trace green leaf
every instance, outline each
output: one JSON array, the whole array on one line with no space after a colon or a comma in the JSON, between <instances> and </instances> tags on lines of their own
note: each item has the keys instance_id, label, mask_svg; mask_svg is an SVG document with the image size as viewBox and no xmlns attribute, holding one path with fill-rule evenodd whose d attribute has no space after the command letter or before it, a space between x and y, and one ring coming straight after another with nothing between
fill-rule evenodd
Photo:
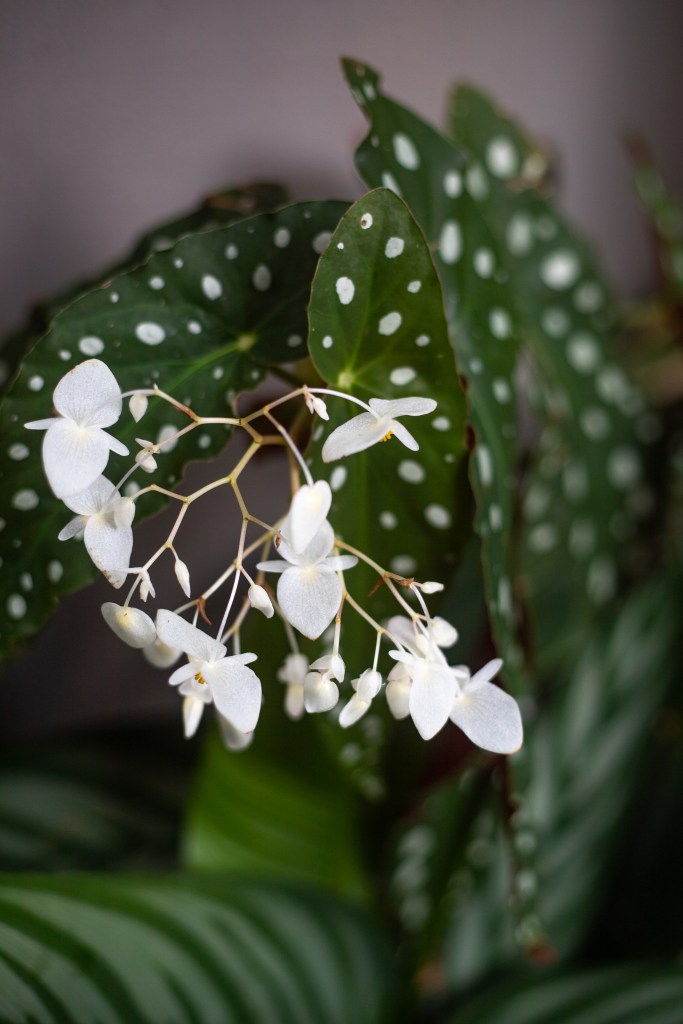
<instances>
[{"instance_id":1,"label":"green leaf","mask_svg":"<svg viewBox=\"0 0 683 1024\"><path fill-rule=\"evenodd\" d=\"M433 414L403 420L420 445L419 453L408 450L396 438L326 466L316 450L312 463L315 478L328 478L334 493L331 519L338 534L387 570L406 577L442 580L456 561L463 535L469 528L469 504L462 478L464 459L464 399L458 385L443 312L439 283L423 236L403 202L388 190L377 190L357 202L343 218L315 274L310 307L310 349L316 367L329 386L353 394L367 403L370 398L393 399L411 396L435 398L438 406ZM376 638L371 628L348 607L344 610L342 650L353 676L370 667ZM380 580L376 571L360 563L346 574L346 587L376 620L401 611L383 586L369 599L365 598ZM325 433L364 411L360 408L330 397Z\"/></svg>"},{"instance_id":2,"label":"green leaf","mask_svg":"<svg viewBox=\"0 0 683 1024\"><path fill-rule=\"evenodd\" d=\"M345 207L341 202L297 204L273 214L263 215L215 231L185 237L172 248L154 255L142 268L120 275L59 313L47 335L28 356L0 410L3 447L0 456L0 474L6 497L1 523L0 556L3 560L3 619L0 650L5 653L43 624L58 596L89 583L97 574L82 548L72 542L66 550L56 535L70 516L48 490L39 457L42 433L25 431L23 423L51 414L50 395L61 376L84 357L100 356L107 361L123 389L158 385L205 415L230 415L233 401L240 392L257 386L270 367L305 355L306 307L312 275L318 258ZM164 486L174 486L189 458L213 458L226 442L226 429L197 429L188 443L161 455L155 481ZM133 447L135 435L156 441L161 433L187 423L164 402L153 402L143 421L136 425L125 411L118 437ZM119 458L108 468L109 478L116 480L123 467Z\"/></svg>"},{"instance_id":3,"label":"green leaf","mask_svg":"<svg viewBox=\"0 0 683 1024\"><path fill-rule=\"evenodd\" d=\"M470 421L477 441L469 472L477 504L475 524L483 540L482 555L488 603L499 647L512 674L521 659L515 635L512 583L511 533L513 525L517 435L513 380L519 334L512 297L502 263L499 242L482 217L479 201L488 184L480 166L468 165L465 154L418 117L381 94L378 75L371 68L350 60L342 65L354 95L370 120L370 131L356 152L356 166L369 186L386 185L404 198L425 234L442 281L447 319L458 360L459 373L466 379Z\"/></svg>"},{"instance_id":4,"label":"green leaf","mask_svg":"<svg viewBox=\"0 0 683 1024\"><path fill-rule=\"evenodd\" d=\"M175 865L183 801L187 790L193 747L184 742L179 732L148 728L72 738L67 742L29 744L17 750L4 750L0 765L0 869L21 871L159 867Z\"/></svg>"},{"instance_id":5,"label":"green leaf","mask_svg":"<svg viewBox=\"0 0 683 1024\"><path fill-rule=\"evenodd\" d=\"M453 1014L443 1018L445 1024L549 1024L642 1024L679 1024L683 997L683 976L679 966L630 964L596 970L574 970L569 972L534 975L528 973L488 984L484 993L460 1004Z\"/></svg>"},{"instance_id":6,"label":"green leaf","mask_svg":"<svg viewBox=\"0 0 683 1024\"><path fill-rule=\"evenodd\" d=\"M631 139L628 147L633 163L633 180L655 239L661 269L667 291L679 302L683 299L683 212L679 198L670 192L647 147L640 139Z\"/></svg>"},{"instance_id":7,"label":"green leaf","mask_svg":"<svg viewBox=\"0 0 683 1024\"><path fill-rule=\"evenodd\" d=\"M0 1015L4 1021L81 1024L95 1020L108 1024L154 1024L183 1021L264 1024L370 1024L383 1018L395 983L384 941L366 919L318 891L249 881L193 880L181 877L120 878L96 876L17 879L5 876L0 885Z\"/></svg>"},{"instance_id":8,"label":"green leaf","mask_svg":"<svg viewBox=\"0 0 683 1024\"><path fill-rule=\"evenodd\" d=\"M85 293L104 284L112 277L132 269L145 261L155 252L169 248L184 235L227 225L257 213L272 210L285 204L288 198L286 191L278 185L257 183L246 187L225 190L208 197L196 210L159 225L146 232L136 243L131 254L121 262L85 282L81 282L41 303L31 311L29 326L9 337L2 345L0 364L3 373L0 382L0 395L4 394L22 359L31 346L47 332L54 317L63 309Z\"/></svg>"},{"instance_id":9,"label":"green leaf","mask_svg":"<svg viewBox=\"0 0 683 1024\"><path fill-rule=\"evenodd\" d=\"M641 437L648 438L654 425L642 397L625 376L615 344L616 309L606 281L590 247L537 187L548 168L548 160L512 119L502 115L489 98L469 86L459 86L452 94L449 125L457 144L487 172L487 190L480 200L481 214L494 231L518 315L522 340L532 355L536 369L537 406L542 428L539 453L532 463L527 486L523 547L520 559L524 594L531 598L540 648L555 640L555 622L579 622L616 593L619 550L633 532L635 522L648 497L642 485Z\"/></svg>"},{"instance_id":10,"label":"green leaf","mask_svg":"<svg viewBox=\"0 0 683 1024\"><path fill-rule=\"evenodd\" d=\"M532 947L544 924L554 950L564 959L576 950L590 924L640 768L655 714L678 665L679 604L677 580L664 577L654 580L629 597L615 618L596 622L593 635L584 635L584 653L558 686L556 699L527 734L524 749L511 762L523 760L530 781L525 794L512 794L517 807L513 816L515 857L523 860L530 844L537 844L535 873L520 870L517 880L518 897L535 896L540 922L532 914L519 922L517 942ZM449 975L459 984L467 984L499 965L519 958L505 906L512 873L507 845L500 827L489 841L487 859L477 851L446 941L445 957Z\"/></svg>"}]
</instances>

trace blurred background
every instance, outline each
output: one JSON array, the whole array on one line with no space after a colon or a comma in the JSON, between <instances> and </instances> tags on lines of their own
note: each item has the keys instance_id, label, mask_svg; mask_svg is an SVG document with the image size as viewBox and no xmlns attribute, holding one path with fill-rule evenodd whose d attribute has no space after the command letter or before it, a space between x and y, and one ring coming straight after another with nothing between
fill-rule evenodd
<instances>
[{"instance_id":1,"label":"blurred background","mask_svg":"<svg viewBox=\"0 0 683 1024\"><path fill-rule=\"evenodd\" d=\"M371 63L383 73L386 90L436 124L442 123L447 89L455 81L469 80L490 92L556 155L558 187L564 209L594 242L618 291L626 298L643 294L653 282L654 268L646 230L632 188L621 136L631 130L645 136L669 185L683 193L683 154L677 102L683 91L680 50L683 8L676 0L519 0L344 0L254 0L246 5L223 0L118 0L114 6L77 0L4 0L0 5L0 204L1 270L0 334L20 327L31 305L122 258L144 229L193 207L202 196L224 187L256 180L282 182L295 198L354 198L362 191L351 156L365 129L362 119L342 80L337 59L344 53ZM30 651L7 670L13 699L4 704L0 729L7 735L162 712L177 713L175 696L134 655L100 629L99 604L112 593L102 585L94 599L92 592L68 600Z\"/></svg>"}]
</instances>

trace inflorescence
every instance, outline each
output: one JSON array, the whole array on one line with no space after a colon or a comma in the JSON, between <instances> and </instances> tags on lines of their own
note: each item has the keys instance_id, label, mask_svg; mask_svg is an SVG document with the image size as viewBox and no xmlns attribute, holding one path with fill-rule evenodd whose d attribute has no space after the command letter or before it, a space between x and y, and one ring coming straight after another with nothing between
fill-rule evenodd
<instances>
[{"instance_id":1,"label":"inflorescence","mask_svg":"<svg viewBox=\"0 0 683 1024\"><path fill-rule=\"evenodd\" d=\"M56 386L52 399L57 416L25 424L28 429L46 430L42 451L45 471L53 491L76 516L60 531L59 540L80 536L94 564L117 590L132 581L123 605L108 601L101 607L104 619L119 639L143 651L150 663L166 670L185 657L168 681L182 694L185 735L194 735L206 704L214 704L224 741L230 749L244 749L251 741L262 704L261 682L251 666L258 655L241 652L241 629L252 610L281 620L291 649L277 675L286 688L285 709L290 718L330 711L338 705L346 668L341 654L342 614L347 606L364 619L376 635L371 665L351 682L352 693L337 717L341 727L349 727L366 713L383 688L391 714L398 720L410 716L423 739L431 739L451 719L478 746L497 753L512 753L522 744L522 723L516 701L491 681L503 663L494 659L473 675L466 666L450 666L443 651L456 643L458 633L447 621L430 615L424 597L443 589L440 583L408 580L383 568L367 554L342 541L328 519L333 494L326 480L315 481L293 438L272 412L287 401L303 401L312 415L328 420L325 398L342 398L362 407L362 412L331 432L321 450L325 463L348 456L393 437L413 451L420 446L399 418L431 413L437 404L429 398L373 399L367 404L343 392L303 386L244 417L204 417L156 387L122 393L113 373L101 360L89 359L68 372ZM135 472L155 472L157 455L195 429L212 425L232 426L246 431L250 444L229 473L186 495L152 484L128 496L123 487ZM178 535L189 507L208 492L230 486L243 517L235 556L209 587L193 598L190 569L178 554ZM241 473L264 445L286 445L293 459L293 494L286 515L276 524L265 523L248 512L239 484ZM103 475L111 451L128 456L128 448L106 431L121 418L124 397L136 422L143 418L150 399L166 402L190 420L186 426L155 444L141 439L133 464L116 486ZM165 540L142 565L131 566L135 506L148 493L162 494L179 505L178 515ZM380 624L347 588L346 575L361 560L372 568L395 598L399 613ZM153 569L167 551L174 560L176 578L187 600L174 610L159 608L154 619L131 601L154 599ZM228 592L223 615L214 636L198 625L207 600L223 587ZM316 641L334 623L330 650L311 663L298 647L297 633ZM389 657L395 661L385 680L378 668L382 638L390 642ZM261 550L255 578L245 568L245 559ZM241 579L247 584L246 597L238 604L236 600ZM262 434L254 424L265 421L271 433ZM276 591L267 583L270 575L277 575ZM250 527L259 534L246 542ZM418 610L405 598L413 596Z\"/></svg>"}]
</instances>

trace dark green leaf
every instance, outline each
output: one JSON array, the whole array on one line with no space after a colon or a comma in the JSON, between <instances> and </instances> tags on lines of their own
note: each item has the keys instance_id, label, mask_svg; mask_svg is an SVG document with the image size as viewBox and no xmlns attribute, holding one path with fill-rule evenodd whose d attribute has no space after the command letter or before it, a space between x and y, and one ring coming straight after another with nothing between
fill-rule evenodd
<instances>
[{"instance_id":1,"label":"dark green leaf","mask_svg":"<svg viewBox=\"0 0 683 1024\"><path fill-rule=\"evenodd\" d=\"M61 376L84 357L100 356L107 361L123 389L157 384L180 400L197 407L203 415L230 415L235 395L260 383L270 365L288 362L305 354L306 307L314 265L346 206L333 202L294 205L274 214L256 217L223 229L186 237L169 250L153 255L145 266L115 278L65 309L26 360L0 411L3 447L0 457L0 474L5 492L0 549L3 562L3 605L5 620L0 638L0 649L6 651L41 626L58 596L90 582L97 575L84 551L72 542L65 550L56 535L70 515L50 494L39 458L41 434L24 430L24 422L51 415L51 393ZM160 455L156 483L173 486L189 458L212 458L225 444L226 429L198 429L187 444ZM157 440L161 432L187 423L161 401L152 404L143 421L136 425L125 410L118 436L135 449L134 436ZM122 465L120 458L107 471L115 481Z\"/></svg>"},{"instance_id":2,"label":"dark green leaf","mask_svg":"<svg viewBox=\"0 0 683 1024\"><path fill-rule=\"evenodd\" d=\"M6 1022L89 1024L93 1021L150 1024L187 1021L210 1024L338 1024L378 1022L386 1013L394 982L383 939L365 919L317 891L249 881L191 880L182 877L118 879L104 876L15 879L5 876L0 885L0 1017Z\"/></svg>"}]
</instances>

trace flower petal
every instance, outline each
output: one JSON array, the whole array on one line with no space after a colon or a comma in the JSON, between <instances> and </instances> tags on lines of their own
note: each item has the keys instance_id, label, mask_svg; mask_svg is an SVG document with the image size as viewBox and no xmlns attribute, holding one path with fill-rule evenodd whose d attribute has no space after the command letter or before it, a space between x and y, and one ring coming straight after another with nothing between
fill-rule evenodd
<instances>
[{"instance_id":1,"label":"flower petal","mask_svg":"<svg viewBox=\"0 0 683 1024\"><path fill-rule=\"evenodd\" d=\"M414 723L423 739L427 740L433 737L445 724L452 710L457 686L455 679L446 667L423 661L417 661L412 676L412 684L409 697L409 709Z\"/></svg>"},{"instance_id":2,"label":"flower petal","mask_svg":"<svg viewBox=\"0 0 683 1024\"><path fill-rule=\"evenodd\" d=\"M94 564L116 588L120 587L125 581L133 546L133 535L131 527L119 527L108 516L99 514L88 517L84 532L84 540L86 548Z\"/></svg>"},{"instance_id":3,"label":"flower petal","mask_svg":"<svg viewBox=\"0 0 683 1024\"><path fill-rule=\"evenodd\" d=\"M499 658L491 660L487 663L472 676L467 683L467 687L474 687L481 683L490 682L499 672L503 665L503 660Z\"/></svg>"},{"instance_id":4,"label":"flower petal","mask_svg":"<svg viewBox=\"0 0 683 1024\"><path fill-rule=\"evenodd\" d=\"M194 626L178 615L166 609L159 609L156 618L157 633L160 639L169 646L181 650L200 661L205 662L217 661L225 656L227 650L224 646L201 630Z\"/></svg>"},{"instance_id":5,"label":"flower petal","mask_svg":"<svg viewBox=\"0 0 683 1024\"><path fill-rule=\"evenodd\" d=\"M342 728L347 728L359 720L367 711L371 707L371 702L360 698L358 694L354 694L341 711L339 717L339 723Z\"/></svg>"},{"instance_id":6,"label":"flower petal","mask_svg":"<svg viewBox=\"0 0 683 1024\"><path fill-rule=\"evenodd\" d=\"M393 418L403 416L418 416L430 413L436 409L437 403L432 399L417 397L406 397L392 400L370 399L369 406L377 416Z\"/></svg>"},{"instance_id":7,"label":"flower petal","mask_svg":"<svg viewBox=\"0 0 683 1024\"><path fill-rule=\"evenodd\" d=\"M257 723L261 707L261 683L254 671L229 656L207 667L206 680L209 686L216 707L234 728L243 733L249 733L253 731Z\"/></svg>"},{"instance_id":8,"label":"flower petal","mask_svg":"<svg viewBox=\"0 0 683 1024\"><path fill-rule=\"evenodd\" d=\"M181 651L175 648L168 646L157 638L154 643L143 648L143 654L147 661L155 667L162 669L166 669L172 666L178 659L181 655Z\"/></svg>"},{"instance_id":9,"label":"flower petal","mask_svg":"<svg viewBox=\"0 0 683 1024\"><path fill-rule=\"evenodd\" d=\"M350 555L342 555L340 556L331 556L323 560L319 565L329 571L341 571L349 569L355 566L358 562L358 557Z\"/></svg>"},{"instance_id":10,"label":"flower petal","mask_svg":"<svg viewBox=\"0 0 683 1024\"><path fill-rule=\"evenodd\" d=\"M83 533L87 521L87 517L81 515L77 515L66 524L58 534L58 540L64 541Z\"/></svg>"},{"instance_id":11,"label":"flower petal","mask_svg":"<svg viewBox=\"0 0 683 1024\"><path fill-rule=\"evenodd\" d=\"M198 673L198 665L195 661L181 666L173 672L169 679L169 685L173 686L177 686L193 678Z\"/></svg>"},{"instance_id":12,"label":"flower petal","mask_svg":"<svg viewBox=\"0 0 683 1024\"><path fill-rule=\"evenodd\" d=\"M306 568L291 567L279 578L277 589L277 595L282 613L289 623L310 639L317 639L334 618L340 605L342 594L341 584L336 574L322 571L314 566Z\"/></svg>"},{"instance_id":13,"label":"flower petal","mask_svg":"<svg viewBox=\"0 0 683 1024\"><path fill-rule=\"evenodd\" d=\"M398 720L406 718L410 713L409 701L411 686L409 679L406 677L391 680L391 673L386 687L385 694L390 711L393 717Z\"/></svg>"},{"instance_id":14,"label":"flower petal","mask_svg":"<svg viewBox=\"0 0 683 1024\"><path fill-rule=\"evenodd\" d=\"M474 686L471 679L456 698L450 714L451 720L478 746L493 753L510 754L519 749L523 740L523 727L519 708L515 700L498 686L487 682L481 682Z\"/></svg>"},{"instance_id":15,"label":"flower petal","mask_svg":"<svg viewBox=\"0 0 683 1024\"><path fill-rule=\"evenodd\" d=\"M326 481L322 480L310 485L305 485L300 488L293 497L288 518L289 532L289 540L294 551L299 554L308 546L325 520L331 505L332 495L330 486Z\"/></svg>"},{"instance_id":16,"label":"flower petal","mask_svg":"<svg viewBox=\"0 0 683 1024\"><path fill-rule=\"evenodd\" d=\"M391 433L406 447L412 451L419 451L419 444L407 428L397 421L393 419L390 423Z\"/></svg>"},{"instance_id":17,"label":"flower petal","mask_svg":"<svg viewBox=\"0 0 683 1024\"><path fill-rule=\"evenodd\" d=\"M138 608L120 606L112 602L108 602L102 605L101 611L105 620L115 634L130 646L136 648L142 648L154 642L156 635L155 627L151 618Z\"/></svg>"},{"instance_id":18,"label":"flower petal","mask_svg":"<svg viewBox=\"0 0 683 1024\"><path fill-rule=\"evenodd\" d=\"M325 520L304 550L301 553L299 557L301 566L311 566L320 562L328 556L332 550L334 545L334 532L329 522Z\"/></svg>"},{"instance_id":19,"label":"flower petal","mask_svg":"<svg viewBox=\"0 0 683 1024\"><path fill-rule=\"evenodd\" d=\"M97 427L107 427L115 423L121 415L122 407L121 390L112 372L101 360L91 359L77 365L63 377L57 385L53 394L53 403L59 413L73 420L80 426Z\"/></svg>"},{"instance_id":20,"label":"flower petal","mask_svg":"<svg viewBox=\"0 0 683 1024\"><path fill-rule=\"evenodd\" d=\"M303 685L296 685L292 684L287 686L285 698L285 712L290 719L296 721L300 719L304 713L304 689Z\"/></svg>"},{"instance_id":21,"label":"flower petal","mask_svg":"<svg viewBox=\"0 0 683 1024\"><path fill-rule=\"evenodd\" d=\"M92 516L102 511L114 494L118 495L114 484L101 474L85 489L64 499L64 504L73 511L84 516Z\"/></svg>"},{"instance_id":22,"label":"flower petal","mask_svg":"<svg viewBox=\"0 0 683 1024\"><path fill-rule=\"evenodd\" d=\"M339 699L339 691L337 685L326 675L321 676L317 671L308 674L304 687L304 702L305 710L310 713L324 713L335 707Z\"/></svg>"},{"instance_id":23,"label":"flower petal","mask_svg":"<svg viewBox=\"0 0 683 1024\"><path fill-rule=\"evenodd\" d=\"M259 571L279 573L285 572L289 568L291 567L290 563L284 560L270 560L257 563L257 568Z\"/></svg>"},{"instance_id":24,"label":"flower petal","mask_svg":"<svg viewBox=\"0 0 683 1024\"><path fill-rule=\"evenodd\" d=\"M184 734L186 738L190 738L195 734L201 719L204 708L204 702L193 695L184 696L183 705Z\"/></svg>"},{"instance_id":25,"label":"flower petal","mask_svg":"<svg viewBox=\"0 0 683 1024\"><path fill-rule=\"evenodd\" d=\"M103 471L109 458L109 447L106 434L98 428L80 427L70 419L58 419L51 425L44 437L42 451L44 467L50 486L57 497L62 498L78 495L91 485Z\"/></svg>"},{"instance_id":26,"label":"flower petal","mask_svg":"<svg viewBox=\"0 0 683 1024\"><path fill-rule=\"evenodd\" d=\"M230 722L219 713L217 713L217 718L222 741L227 749L234 752L246 749L251 743L253 739L253 732L245 733L234 728Z\"/></svg>"},{"instance_id":27,"label":"flower petal","mask_svg":"<svg viewBox=\"0 0 683 1024\"><path fill-rule=\"evenodd\" d=\"M386 435L390 428L388 418L378 418L370 413L362 413L336 428L327 438L322 449L322 457L324 462L329 462L366 449L378 442Z\"/></svg>"}]
</instances>

